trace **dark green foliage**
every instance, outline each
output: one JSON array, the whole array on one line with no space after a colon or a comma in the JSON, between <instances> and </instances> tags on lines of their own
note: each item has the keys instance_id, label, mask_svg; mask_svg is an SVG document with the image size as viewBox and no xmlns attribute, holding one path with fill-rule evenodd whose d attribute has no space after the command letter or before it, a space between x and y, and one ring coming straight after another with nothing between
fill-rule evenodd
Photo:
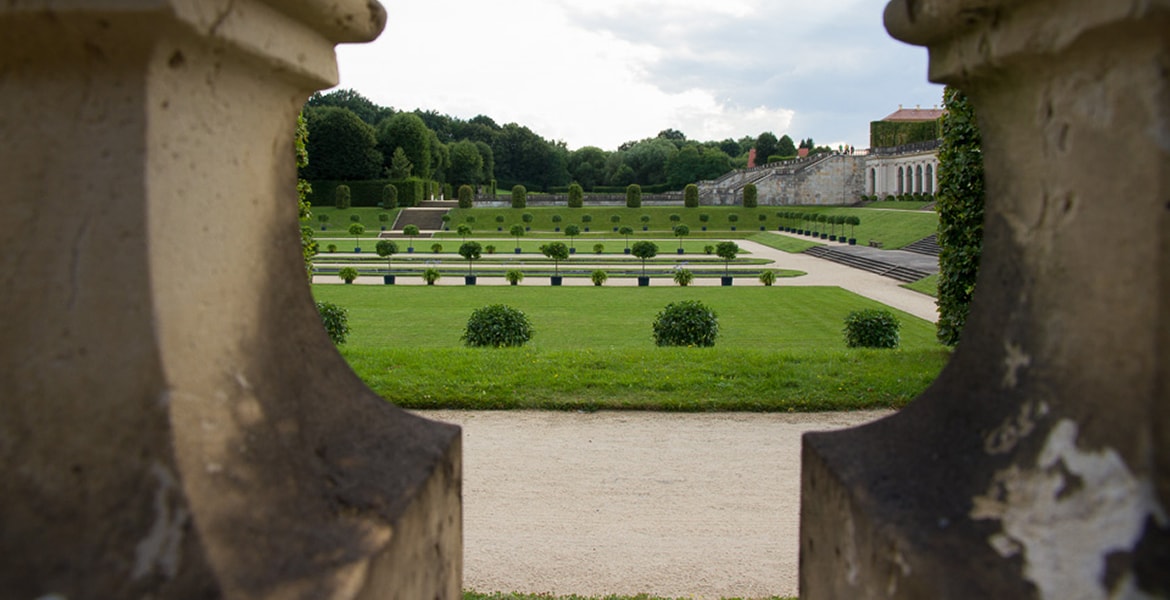
<instances>
[{"instance_id":1,"label":"dark green foliage","mask_svg":"<svg viewBox=\"0 0 1170 600\"><path fill-rule=\"evenodd\" d=\"M631 248L631 254L636 257L640 258L642 263L642 276L645 276L645 261L656 256L658 252L658 247L655 243L645 240L635 242Z\"/></svg>"},{"instance_id":2,"label":"dark green foliage","mask_svg":"<svg viewBox=\"0 0 1170 600\"><path fill-rule=\"evenodd\" d=\"M398 207L398 190L395 185L387 183L383 186L382 203L382 207L386 209L393 209Z\"/></svg>"},{"instance_id":3,"label":"dark green foliage","mask_svg":"<svg viewBox=\"0 0 1170 600\"><path fill-rule=\"evenodd\" d=\"M941 129L939 121L914 122L910 121L876 121L871 123L871 148L891 147L918 142L932 141L941 138Z\"/></svg>"},{"instance_id":4,"label":"dark green foliage","mask_svg":"<svg viewBox=\"0 0 1170 600\"><path fill-rule=\"evenodd\" d=\"M398 148L402 149L410 165L413 174L424 179L430 178L432 173L432 155L431 140L432 134L419 116L412 113L399 113L379 123L376 133L377 147L389 163L385 167L394 167L393 158Z\"/></svg>"},{"instance_id":5,"label":"dark green foliage","mask_svg":"<svg viewBox=\"0 0 1170 600\"><path fill-rule=\"evenodd\" d=\"M688 184L684 189L684 206L688 208L694 208L699 206L699 193L697 185L693 184Z\"/></svg>"},{"instance_id":6,"label":"dark green foliage","mask_svg":"<svg viewBox=\"0 0 1170 600\"><path fill-rule=\"evenodd\" d=\"M886 310L878 309L868 309L859 311L853 311L845 318L845 340L848 347L885 348L896 348L899 343L899 333L900 323L892 313Z\"/></svg>"},{"instance_id":7,"label":"dark green foliage","mask_svg":"<svg viewBox=\"0 0 1170 600\"><path fill-rule=\"evenodd\" d=\"M937 207L939 222L938 242L940 246L938 292L939 321L937 326L938 338L942 343L953 346L958 343L969 312L969 304L974 293L981 254L983 233L984 189L981 139L973 109L962 91L948 87L944 93L944 105L948 111L942 120L943 140L939 152Z\"/></svg>"},{"instance_id":8,"label":"dark green foliage","mask_svg":"<svg viewBox=\"0 0 1170 600\"><path fill-rule=\"evenodd\" d=\"M473 188L469 185L465 184L458 187L458 207L464 209L469 209L473 207Z\"/></svg>"},{"instance_id":9,"label":"dark green foliage","mask_svg":"<svg viewBox=\"0 0 1170 600\"><path fill-rule=\"evenodd\" d=\"M753 184L749 183L743 187L743 204L744 208L756 208L758 205L758 188Z\"/></svg>"},{"instance_id":10,"label":"dark green foliage","mask_svg":"<svg viewBox=\"0 0 1170 600\"><path fill-rule=\"evenodd\" d=\"M581 208L583 205L583 187L576 183L572 183L568 189L568 198L567 202L569 208Z\"/></svg>"},{"instance_id":11,"label":"dark green foliage","mask_svg":"<svg viewBox=\"0 0 1170 600\"><path fill-rule=\"evenodd\" d=\"M483 250L482 246L477 242L472 241L462 243L458 250L458 252L463 258L469 262L469 270L468 275L472 274L472 267L473 261L481 258Z\"/></svg>"},{"instance_id":12,"label":"dark green foliage","mask_svg":"<svg viewBox=\"0 0 1170 600\"><path fill-rule=\"evenodd\" d=\"M725 261L725 276L729 276L729 265L730 261L735 259L738 254L740 249L736 243L732 241L725 241L717 243L715 250L716 254Z\"/></svg>"},{"instance_id":13,"label":"dark green foliage","mask_svg":"<svg viewBox=\"0 0 1170 600\"><path fill-rule=\"evenodd\" d=\"M299 177L297 182L298 202L298 213L301 224L300 230L303 258L307 276L311 282L312 272L312 258L318 253L319 245L315 240L313 229L306 224L312 217L311 204L308 199L311 189L311 184ZM309 158L307 150L308 130L303 114L298 114L294 138L296 162L299 169L308 165ZM329 218L322 219L318 218L324 224Z\"/></svg>"},{"instance_id":14,"label":"dark green foliage","mask_svg":"<svg viewBox=\"0 0 1170 600\"><path fill-rule=\"evenodd\" d=\"M334 204L337 209L348 209L351 205L351 191L349 186L343 184L336 187L334 191Z\"/></svg>"},{"instance_id":15,"label":"dark green foliage","mask_svg":"<svg viewBox=\"0 0 1170 600\"><path fill-rule=\"evenodd\" d=\"M689 300L669 304L657 315L653 324L653 335L657 346L686 346L709 347L714 346L719 330L717 315L714 311L699 301Z\"/></svg>"},{"instance_id":16,"label":"dark green foliage","mask_svg":"<svg viewBox=\"0 0 1170 600\"><path fill-rule=\"evenodd\" d=\"M757 139L755 144L756 154L756 164L761 165L765 164L769 156L773 155L778 153L778 145L779 141L773 133L769 132L763 132Z\"/></svg>"},{"instance_id":17,"label":"dark green foliage","mask_svg":"<svg viewBox=\"0 0 1170 600\"><path fill-rule=\"evenodd\" d=\"M527 191L524 185L514 185L511 191L511 204L512 208L522 209L526 207L526 201Z\"/></svg>"},{"instance_id":18,"label":"dark green foliage","mask_svg":"<svg viewBox=\"0 0 1170 600\"><path fill-rule=\"evenodd\" d=\"M376 148L373 128L348 109L336 107L308 108L304 113L309 136L306 144L307 152L313 159L300 170L301 177L310 181L321 179L332 180L363 180L378 177L382 167L382 155Z\"/></svg>"},{"instance_id":19,"label":"dark green foliage","mask_svg":"<svg viewBox=\"0 0 1170 600\"><path fill-rule=\"evenodd\" d=\"M359 223L361 222L361 218L360 214L354 214L350 216L350 221L354 223Z\"/></svg>"},{"instance_id":20,"label":"dark green foliage","mask_svg":"<svg viewBox=\"0 0 1170 600\"><path fill-rule=\"evenodd\" d=\"M526 315L518 309L502 304L494 304L474 310L460 339L468 346L483 347L521 347L532 338L533 328Z\"/></svg>"},{"instance_id":21,"label":"dark green foliage","mask_svg":"<svg viewBox=\"0 0 1170 600\"><path fill-rule=\"evenodd\" d=\"M559 261L567 259L569 255L569 249L563 242L552 242L550 243L541 245L539 248L540 252L550 259L554 260L554 274L559 276Z\"/></svg>"},{"instance_id":22,"label":"dark green foliage","mask_svg":"<svg viewBox=\"0 0 1170 600\"><path fill-rule=\"evenodd\" d=\"M318 310L324 327L331 340L338 345L345 344L350 330L348 323L348 313L346 309L331 302L323 302L319 301L315 303Z\"/></svg>"},{"instance_id":23,"label":"dark green foliage","mask_svg":"<svg viewBox=\"0 0 1170 600\"><path fill-rule=\"evenodd\" d=\"M626 203L628 208L637 208L641 207L641 202L642 192L641 187L637 184L630 184L626 189Z\"/></svg>"},{"instance_id":24,"label":"dark green foliage","mask_svg":"<svg viewBox=\"0 0 1170 600\"><path fill-rule=\"evenodd\" d=\"M360 275L356 268L347 266L339 269L338 274L339 278L343 279L348 284L355 280Z\"/></svg>"}]
</instances>

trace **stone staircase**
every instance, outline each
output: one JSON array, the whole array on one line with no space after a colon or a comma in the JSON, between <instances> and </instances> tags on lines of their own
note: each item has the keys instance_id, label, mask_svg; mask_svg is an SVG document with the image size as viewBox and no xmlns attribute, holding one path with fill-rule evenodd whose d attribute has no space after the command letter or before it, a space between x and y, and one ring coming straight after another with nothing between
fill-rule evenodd
<instances>
[{"instance_id":1,"label":"stone staircase","mask_svg":"<svg viewBox=\"0 0 1170 600\"><path fill-rule=\"evenodd\" d=\"M804 253L813 256L894 279L906 283L912 283L930 275L932 273L913 268L890 263L844 252L825 246L817 246L808 249Z\"/></svg>"},{"instance_id":2,"label":"stone staircase","mask_svg":"<svg viewBox=\"0 0 1170 600\"><path fill-rule=\"evenodd\" d=\"M928 237L901 248L902 250L924 255L938 257L941 251L940 247L937 240L937 233Z\"/></svg>"},{"instance_id":3,"label":"stone staircase","mask_svg":"<svg viewBox=\"0 0 1170 600\"><path fill-rule=\"evenodd\" d=\"M406 208L400 211L396 220L389 230L380 233L380 237L403 237L402 230L409 225L414 225L427 236L431 232L441 230L443 225L442 216L456 204L451 202L452 206L434 207L425 205L432 203L424 203L424 207L412 208ZM433 204L441 204L437 202Z\"/></svg>"}]
</instances>

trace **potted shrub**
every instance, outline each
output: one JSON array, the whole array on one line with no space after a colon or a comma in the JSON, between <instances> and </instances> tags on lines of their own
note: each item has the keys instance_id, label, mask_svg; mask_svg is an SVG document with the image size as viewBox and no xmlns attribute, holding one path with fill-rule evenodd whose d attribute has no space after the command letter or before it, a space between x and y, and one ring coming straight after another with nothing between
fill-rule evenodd
<instances>
[{"instance_id":1,"label":"potted shrub","mask_svg":"<svg viewBox=\"0 0 1170 600\"><path fill-rule=\"evenodd\" d=\"M570 241L570 245L569 254L575 254L574 238L581 233L580 229L575 225L570 225L566 226L565 231L565 235L569 237Z\"/></svg>"},{"instance_id":2,"label":"potted shrub","mask_svg":"<svg viewBox=\"0 0 1170 600\"><path fill-rule=\"evenodd\" d=\"M440 253L444 250L442 244L438 243L434 243L431 247L431 251L436 254Z\"/></svg>"},{"instance_id":3,"label":"potted shrub","mask_svg":"<svg viewBox=\"0 0 1170 600\"><path fill-rule=\"evenodd\" d=\"M648 231L648 226L651 219L650 215L643 215L639 217L642 224L642 231Z\"/></svg>"},{"instance_id":4,"label":"potted shrub","mask_svg":"<svg viewBox=\"0 0 1170 600\"><path fill-rule=\"evenodd\" d=\"M560 226L555 224L562 223L562 216L554 214L551 218L552 223L554 223L554 232L560 232Z\"/></svg>"},{"instance_id":5,"label":"potted shrub","mask_svg":"<svg viewBox=\"0 0 1170 600\"><path fill-rule=\"evenodd\" d=\"M502 226L505 221L505 217L502 215L497 215L494 219L497 224L497 231L502 233L503 229Z\"/></svg>"},{"instance_id":6,"label":"potted shrub","mask_svg":"<svg viewBox=\"0 0 1170 600\"><path fill-rule=\"evenodd\" d=\"M683 241L683 237L689 235L689 227L684 224L679 224L674 227L673 230L674 235L679 239L679 246L676 253L680 255L684 254Z\"/></svg>"},{"instance_id":7,"label":"potted shrub","mask_svg":"<svg viewBox=\"0 0 1170 600\"><path fill-rule=\"evenodd\" d=\"M365 229L363 225L355 222L350 225L348 229L349 234L355 236L355 244L354 253L360 253L361 249L359 243L359 237L364 233Z\"/></svg>"},{"instance_id":8,"label":"potted shrub","mask_svg":"<svg viewBox=\"0 0 1170 600\"><path fill-rule=\"evenodd\" d=\"M647 259L655 257L658 253L658 249L657 245L649 241L643 240L634 243L631 249L631 253L635 256L641 259L641 276L638 277L638 286L642 287L649 286L649 278L645 272L645 264Z\"/></svg>"},{"instance_id":9,"label":"potted shrub","mask_svg":"<svg viewBox=\"0 0 1170 600\"><path fill-rule=\"evenodd\" d=\"M710 215L706 213L701 213L698 217L700 221L703 225L701 227L701 231L707 231L707 227L706 223L708 223L710 219Z\"/></svg>"},{"instance_id":10,"label":"potted shrub","mask_svg":"<svg viewBox=\"0 0 1170 600\"><path fill-rule=\"evenodd\" d=\"M531 224L534 220L534 214L525 212L521 215L521 219L525 226L525 231L531 231ZM521 185L516 187L522 187Z\"/></svg>"},{"instance_id":11,"label":"potted shrub","mask_svg":"<svg viewBox=\"0 0 1170 600\"><path fill-rule=\"evenodd\" d=\"M619 226L621 219L621 215L615 214L610 217L610 221L613 226L612 229L613 232L619 232Z\"/></svg>"},{"instance_id":12,"label":"potted shrub","mask_svg":"<svg viewBox=\"0 0 1170 600\"><path fill-rule=\"evenodd\" d=\"M630 227L626 226L622 226L619 231L621 235L625 236L626 241L626 245L624 250L624 254L630 254L631 250L629 240L629 236L635 231Z\"/></svg>"},{"instance_id":13,"label":"potted shrub","mask_svg":"<svg viewBox=\"0 0 1170 600\"><path fill-rule=\"evenodd\" d=\"M681 222L681 215L673 213L668 217L671 222L676 225Z\"/></svg>"},{"instance_id":14,"label":"potted shrub","mask_svg":"<svg viewBox=\"0 0 1170 600\"><path fill-rule=\"evenodd\" d=\"M391 263L393 254L398 252L397 244L391 240L379 240L376 245L376 251L378 255L387 259L388 268L387 273L383 278L385 285L393 285L395 282L395 277L392 273L392 265Z\"/></svg>"},{"instance_id":15,"label":"potted shrub","mask_svg":"<svg viewBox=\"0 0 1170 600\"><path fill-rule=\"evenodd\" d=\"M458 250L458 252L463 258L469 262L469 269L468 273L465 277L465 285L475 285L477 279L473 272L473 262L481 258L482 252L482 247L478 242L472 241L462 243Z\"/></svg>"},{"instance_id":16,"label":"potted shrub","mask_svg":"<svg viewBox=\"0 0 1170 600\"><path fill-rule=\"evenodd\" d=\"M593 250L595 254L599 254L599 255L604 253L604 244L600 243L597 243L593 245Z\"/></svg>"},{"instance_id":17,"label":"potted shrub","mask_svg":"<svg viewBox=\"0 0 1170 600\"><path fill-rule=\"evenodd\" d=\"M601 286L607 281L608 277L606 272L602 270L596 270L591 273L590 279L595 286Z\"/></svg>"},{"instance_id":18,"label":"potted shrub","mask_svg":"<svg viewBox=\"0 0 1170 600\"><path fill-rule=\"evenodd\" d=\"M441 220L443 223L443 230L449 230L449 224L451 220L451 216L449 214L445 214L441 216Z\"/></svg>"},{"instance_id":19,"label":"potted shrub","mask_svg":"<svg viewBox=\"0 0 1170 600\"><path fill-rule=\"evenodd\" d=\"M387 224L389 220L389 213L379 213L378 219L381 224L380 229L381 231L385 231L387 228Z\"/></svg>"},{"instance_id":20,"label":"potted shrub","mask_svg":"<svg viewBox=\"0 0 1170 600\"><path fill-rule=\"evenodd\" d=\"M759 227L760 231L766 231L766 225L767 215L763 213L759 213L757 218L760 223Z\"/></svg>"},{"instance_id":21,"label":"potted shrub","mask_svg":"<svg viewBox=\"0 0 1170 600\"><path fill-rule=\"evenodd\" d=\"M327 214L319 214L318 219L321 224L321 230L323 231L327 230L327 224L331 217Z\"/></svg>"},{"instance_id":22,"label":"potted shrub","mask_svg":"<svg viewBox=\"0 0 1170 600\"><path fill-rule=\"evenodd\" d=\"M735 224L738 222L739 218L738 214L732 213L728 215L727 219L730 224L730 230L734 232L737 228Z\"/></svg>"},{"instance_id":23,"label":"potted shrub","mask_svg":"<svg viewBox=\"0 0 1170 600\"><path fill-rule=\"evenodd\" d=\"M403 228L403 233L408 236L409 240L409 244L407 249L407 253L414 253L413 241L414 237L418 236L420 232L419 228L415 225L408 225Z\"/></svg>"},{"instance_id":24,"label":"potted shrub","mask_svg":"<svg viewBox=\"0 0 1170 600\"><path fill-rule=\"evenodd\" d=\"M775 271L771 270L766 270L761 272L759 276L759 280L763 285L768 286L772 286L775 282L777 277Z\"/></svg>"},{"instance_id":25,"label":"potted shrub","mask_svg":"<svg viewBox=\"0 0 1170 600\"><path fill-rule=\"evenodd\" d=\"M694 281L694 275L691 271L684 268L678 268L673 275L673 279L680 287L685 287Z\"/></svg>"},{"instance_id":26,"label":"potted shrub","mask_svg":"<svg viewBox=\"0 0 1170 600\"><path fill-rule=\"evenodd\" d=\"M332 243L331 243L326 246L328 253L333 253L337 251L337 245Z\"/></svg>"},{"instance_id":27,"label":"potted shrub","mask_svg":"<svg viewBox=\"0 0 1170 600\"><path fill-rule=\"evenodd\" d=\"M509 283L510 285L515 286L525 278L522 272L516 269L512 269L505 272L505 278Z\"/></svg>"},{"instance_id":28,"label":"potted shrub","mask_svg":"<svg viewBox=\"0 0 1170 600\"><path fill-rule=\"evenodd\" d=\"M824 226L828 220L828 216L824 214L820 214L816 216L816 220L818 224L818 228L819 234L820 239L828 239L828 234Z\"/></svg>"},{"instance_id":29,"label":"potted shrub","mask_svg":"<svg viewBox=\"0 0 1170 600\"><path fill-rule=\"evenodd\" d=\"M440 279L441 275L438 269L432 267L425 269L422 273L422 277L427 285L433 285Z\"/></svg>"},{"instance_id":30,"label":"potted shrub","mask_svg":"<svg viewBox=\"0 0 1170 600\"><path fill-rule=\"evenodd\" d=\"M848 223L849 217L845 215L834 215L835 224L840 226L840 232L838 235L838 241L841 243L846 243L847 239L845 233L845 225Z\"/></svg>"},{"instance_id":31,"label":"potted shrub","mask_svg":"<svg viewBox=\"0 0 1170 600\"><path fill-rule=\"evenodd\" d=\"M846 222L850 227L850 233L848 241L848 245L856 245L857 240L856 240L854 232L854 226L860 225L861 221L859 217L854 215L847 216Z\"/></svg>"},{"instance_id":32,"label":"potted shrub","mask_svg":"<svg viewBox=\"0 0 1170 600\"><path fill-rule=\"evenodd\" d=\"M338 274L339 277L344 280L345 284L352 284L354 280L358 277L358 272L356 268L347 266L339 269Z\"/></svg>"},{"instance_id":33,"label":"potted shrub","mask_svg":"<svg viewBox=\"0 0 1170 600\"><path fill-rule=\"evenodd\" d=\"M483 246L483 252L490 255L495 253L496 251L496 246L490 244Z\"/></svg>"},{"instance_id":34,"label":"potted shrub","mask_svg":"<svg viewBox=\"0 0 1170 600\"><path fill-rule=\"evenodd\" d=\"M738 245L732 241L719 242L716 246L716 254L725 261L725 273L721 280L721 286L731 286L733 278L729 275L729 263L736 258L739 251Z\"/></svg>"},{"instance_id":35,"label":"potted shrub","mask_svg":"<svg viewBox=\"0 0 1170 600\"><path fill-rule=\"evenodd\" d=\"M715 247L716 246L712 245L709 244L704 246L703 250L706 255L711 255L714 253Z\"/></svg>"},{"instance_id":36,"label":"potted shrub","mask_svg":"<svg viewBox=\"0 0 1170 600\"><path fill-rule=\"evenodd\" d=\"M554 261L554 275L551 279L551 285L556 286L561 286L563 278L559 274L559 261L568 259L569 255L569 250L567 246L561 242L553 242L539 246L541 253Z\"/></svg>"},{"instance_id":37,"label":"potted shrub","mask_svg":"<svg viewBox=\"0 0 1170 600\"><path fill-rule=\"evenodd\" d=\"M583 224L583 232L590 232L589 224L592 220L592 216L588 214L584 214L586 215L582 215L581 220Z\"/></svg>"},{"instance_id":38,"label":"potted shrub","mask_svg":"<svg viewBox=\"0 0 1170 600\"><path fill-rule=\"evenodd\" d=\"M514 253L519 254L521 253L520 243L520 239L525 233L525 227L519 224L511 226L509 233L516 238L516 246L514 249Z\"/></svg>"}]
</instances>

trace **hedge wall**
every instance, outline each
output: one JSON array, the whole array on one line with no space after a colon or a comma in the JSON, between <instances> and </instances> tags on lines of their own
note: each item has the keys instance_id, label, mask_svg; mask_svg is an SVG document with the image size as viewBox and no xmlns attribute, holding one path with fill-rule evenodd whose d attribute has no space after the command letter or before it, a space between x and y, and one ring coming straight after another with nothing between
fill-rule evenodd
<instances>
[{"instance_id":1,"label":"hedge wall","mask_svg":"<svg viewBox=\"0 0 1170 600\"><path fill-rule=\"evenodd\" d=\"M426 192L429 182L418 178L410 178L405 180L395 181L387 179L350 181L328 180L311 180L312 191L307 197L308 201L317 206L334 206L334 190L340 185L348 185L351 191L351 207L376 207L382 202L382 190L386 184L393 184L398 190L398 206L403 207L416 206L427 198Z\"/></svg>"},{"instance_id":2,"label":"hedge wall","mask_svg":"<svg viewBox=\"0 0 1170 600\"><path fill-rule=\"evenodd\" d=\"M870 148L892 147L918 142L924 142L936 140L941 138L941 120L921 122L893 121L879 121L871 122L871 133Z\"/></svg>"}]
</instances>

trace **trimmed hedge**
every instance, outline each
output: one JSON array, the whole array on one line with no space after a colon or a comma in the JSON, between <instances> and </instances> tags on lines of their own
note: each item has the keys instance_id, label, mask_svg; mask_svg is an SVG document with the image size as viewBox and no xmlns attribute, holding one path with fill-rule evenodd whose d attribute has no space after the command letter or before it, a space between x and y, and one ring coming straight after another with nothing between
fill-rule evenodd
<instances>
[{"instance_id":1,"label":"trimmed hedge","mask_svg":"<svg viewBox=\"0 0 1170 600\"><path fill-rule=\"evenodd\" d=\"M870 123L871 135L870 148L893 147L912 143L932 141L942 138L941 120L917 122L908 121L875 121Z\"/></svg>"},{"instance_id":2,"label":"trimmed hedge","mask_svg":"<svg viewBox=\"0 0 1170 600\"><path fill-rule=\"evenodd\" d=\"M334 206L335 190L342 185L350 187L350 207L378 207L383 200L384 188L388 185L393 185L397 190L397 202L400 207L418 206L425 198L426 181L419 178L409 178L405 180L395 181L386 179L345 181L335 180L316 180L309 182L312 189L306 198L312 204L322 206Z\"/></svg>"}]
</instances>

